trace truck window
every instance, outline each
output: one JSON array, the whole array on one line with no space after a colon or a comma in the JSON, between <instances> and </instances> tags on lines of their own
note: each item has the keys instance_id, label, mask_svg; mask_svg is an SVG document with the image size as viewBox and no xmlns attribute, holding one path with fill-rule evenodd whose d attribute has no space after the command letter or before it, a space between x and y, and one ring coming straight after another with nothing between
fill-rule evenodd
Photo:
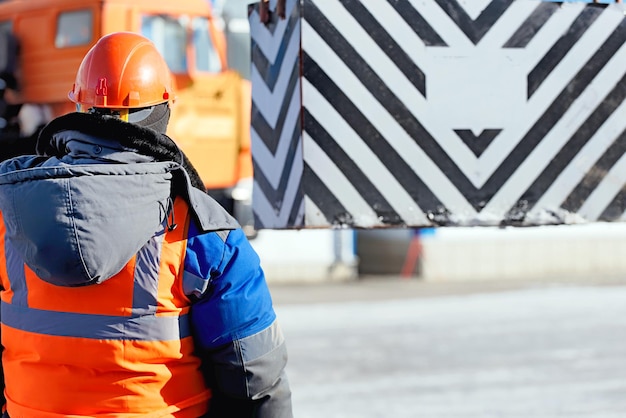
<instances>
[{"instance_id":1,"label":"truck window","mask_svg":"<svg viewBox=\"0 0 626 418\"><path fill-rule=\"evenodd\" d=\"M186 22L188 18L182 17L178 19L166 15L150 16L142 16L141 29L141 33L153 41L159 51L164 57L170 69L174 73L185 73L187 70L186 47Z\"/></svg>"},{"instance_id":2,"label":"truck window","mask_svg":"<svg viewBox=\"0 0 626 418\"><path fill-rule=\"evenodd\" d=\"M55 47L62 48L85 45L89 44L92 40L93 16L91 10L79 10L60 13L57 22L57 30L55 40Z\"/></svg>"},{"instance_id":3,"label":"truck window","mask_svg":"<svg viewBox=\"0 0 626 418\"><path fill-rule=\"evenodd\" d=\"M222 65L217 51L211 39L209 29L209 22L207 18L196 17L192 20L193 42L196 66L196 70L200 71L217 73L222 71Z\"/></svg>"}]
</instances>

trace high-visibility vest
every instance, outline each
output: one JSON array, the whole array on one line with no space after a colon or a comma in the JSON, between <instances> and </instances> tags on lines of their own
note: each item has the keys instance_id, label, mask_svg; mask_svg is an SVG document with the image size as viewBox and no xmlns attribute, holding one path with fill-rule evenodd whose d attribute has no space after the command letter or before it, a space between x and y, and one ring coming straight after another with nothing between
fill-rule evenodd
<instances>
[{"instance_id":1,"label":"high-visibility vest","mask_svg":"<svg viewBox=\"0 0 626 418\"><path fill-rule=\"evenodd\" d=\"M193 354L194 348L188 317L190 300L184 295L182 281L188 222L188 207L182 199L177 199L174 208L179 223L177 228L153 238L134 256L118 274L100 284L81 287L59 287L40 280L5 240L4 221L0 218L0 264L2 340L4 351L2 356L6 385L7 409L12 418L105 417L169 417L196 418L207 412L211 394L199 369L201 360Z\"/></svg>"}]
</instances>

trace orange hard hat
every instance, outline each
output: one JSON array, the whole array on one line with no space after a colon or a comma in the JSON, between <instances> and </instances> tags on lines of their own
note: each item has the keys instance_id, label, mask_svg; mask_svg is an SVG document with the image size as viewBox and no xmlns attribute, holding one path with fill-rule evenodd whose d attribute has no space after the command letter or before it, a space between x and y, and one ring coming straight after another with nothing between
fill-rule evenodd
<instances>
[{"instance_id":1,"label":"orange hard hat","mask_svg":"<svg viewBox=\"0 0 626 418\"><path fill-rule=\"evenodd\" d=\"M117 32L102 37L87 53L80 64L73 87L68 96L70 100L84 108L137 108L146 107L173 100L172 77L166 62L153 43L147 38L136 33L128 32Z\"/></svg>"}]
</instances>

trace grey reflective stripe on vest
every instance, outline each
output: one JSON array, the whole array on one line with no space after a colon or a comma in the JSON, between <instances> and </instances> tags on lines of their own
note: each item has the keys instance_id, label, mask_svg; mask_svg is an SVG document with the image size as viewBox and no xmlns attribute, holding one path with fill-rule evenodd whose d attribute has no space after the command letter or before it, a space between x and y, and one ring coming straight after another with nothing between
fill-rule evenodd
<instances>
[{"instance_id":1,"label":"grey reflective stripe on vest","mask_svg":"<svg viewBox=\"0 0 626 418\"><path fill-rule=\"evenodd\" d=\"M14 249L10 242L5 236L5 250L6 266L12 289L14 293L12 300L13 305L27 306L28 296L28 290L26 286L26 283L23 258Z\"/></svg>"},{"instance_id":2,"label":"grey reflective stripe on vest","mask_svg":"<svg viewBox=\"0 0 626 418\"><path fill-rule=\"evenodd\" d=\"M0 314L4 325L27 332L57 336L97 339L120 340L161 341L174 341L191 336L188 315L177 316L153 316L127 317L59 312L29 308L24 306L18 306L2 302Z\"/></svg>"},{"instance_id":3,"label":"grey reflective stripe on vest","mask_svg":"<svg viewBox=\"0 0 626 418\"><path fill-rule=\"evenodd\" d=\"M174 316L156 316L160 257L164 235L160 235L150 240L137 254L135 264L132 314L128 316L116 316L52 311L29 308L27 302L28 289L26 285L23 261L5 238L5 253L9 278L14 295L11 304L2 302L0 317L4 325L24 331L49 335L83 338L123 340L160 341L173 341L191 336L191 332L188 315Z\"/></svg>"},{"instance_id":4,"label":"grey reflective stripe on vest","mask_svg":"<svg viewBox=\"0 0 626 418\"><path fill-rule=\"evenodd\" d=\"M158 280L160 268L160 256L165 235L162 234L149 241L137 254L135 263L133 301L132 315L141 315L152 314L156 312L157 304L158 284Z\"/></svg>"}]
</instances>

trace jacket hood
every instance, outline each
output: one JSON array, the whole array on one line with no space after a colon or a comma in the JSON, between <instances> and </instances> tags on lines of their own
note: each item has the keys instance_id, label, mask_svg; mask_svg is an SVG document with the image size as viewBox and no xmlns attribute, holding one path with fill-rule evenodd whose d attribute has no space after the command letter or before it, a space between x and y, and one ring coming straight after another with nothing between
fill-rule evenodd
<instances>
[{"instance_id":1,"label":"jacket hood","mask_svg":"<svg viewBox=\"0 0 626 418\"><path fill-rule=\"evenodd\" d=\"M171 172L177 164L169 162L126 164L69 165L52 167L42 165L39 158L19 157L0 165L0 205L6 228L6 235L11 246L21 255L25 262L41 279L57 285L76 286L102 282L116 274L151 237L165 231L169 204Z\"/></svg>"},{"instance_id":2,"label":"jacket hood","mask_svg":"<svg viewBox=\"0 0 626 418\"><path fill-rule=\"evenodd\" d=\"M59 132L70 130L76 131L91 137L114 141L127 148L135 150L139 154L153 157L157 161L168 161L177 162L186 172L192 186L202 191L206 191L204 184L197 171L188 158L169 136L151 129L122 121L116 118L93 114L75 112L56 118L43 128L39 136L36 147L37 155L62 158L65 154L65 150L54 139Z\"/></svg>"}]
</instances>

